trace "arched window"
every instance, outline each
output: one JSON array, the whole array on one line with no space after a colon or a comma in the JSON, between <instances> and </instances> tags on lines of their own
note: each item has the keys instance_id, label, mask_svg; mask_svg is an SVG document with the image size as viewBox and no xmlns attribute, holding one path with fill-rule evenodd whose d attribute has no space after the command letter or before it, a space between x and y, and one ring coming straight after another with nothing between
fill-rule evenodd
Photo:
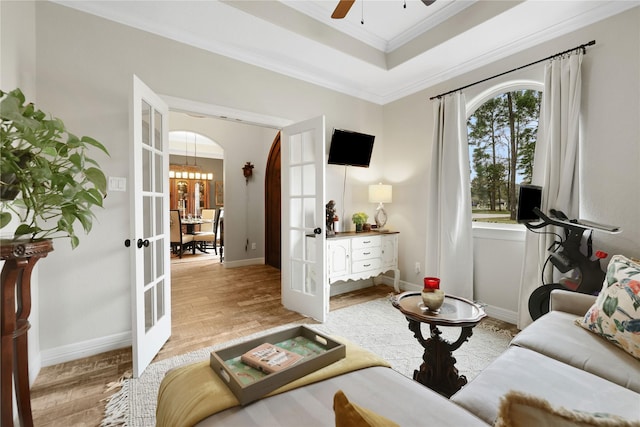
<instances>
[{"instance_id":1,"label":"arched window","mask_svg":"<svg viewBox=\"0 0 640 427\"><path fill-rule=\"evenodd\" d=\"M542 83L530 81L512 81L495 86L472 99L467 106L467 125L469 148L472 212L473 221L511 223L515 223L517 197L519 185L531 182L534 155L539 120Z\"/></svg>"}]
</instances>

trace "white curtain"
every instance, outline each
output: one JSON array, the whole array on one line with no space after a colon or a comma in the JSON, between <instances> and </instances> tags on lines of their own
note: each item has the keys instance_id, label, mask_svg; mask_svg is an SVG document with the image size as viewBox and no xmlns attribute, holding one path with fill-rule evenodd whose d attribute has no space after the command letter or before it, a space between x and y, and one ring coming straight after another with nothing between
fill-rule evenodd
<instances>
[{"instance_id":1,"label":"white curtain","mask_svg":"<svg viewBox=\"0 0 640 427\"><path fill-rule=\"evenodd\" d=\"M434 132L427 200L427 221L425 275L440 277L441 287L447 294L473 299L473 248L471 226L470 178L465 105L464 95L457 93L437 100L434 107Z\"/></svg>"},{"instance_id":2,"label":"white curtain","mask_svg":"<svg viewBox=\"0 0 640 427\"><path fill-rule=\"evenodd\" d=\"M570 56L553 60L545 66L544 88L535 157L532 183L542 186L542 211L548 213L550 209L560 210L570 218L579 218L578 151L580 137L581 71L583 53L579 52ZM543 266L549 254L548 249L556 237L549 234L536 234L528 231L525 242L525 255L520 287L518 325L520 330L532 322L528 306L529 297L534 290L541 285ZM550 262L545 270L544 283L554 283L552 266ZM564 237L564 229L555 230L550 225L539 231L548 232L557 231Z\"/></svg>"}]
</instances>

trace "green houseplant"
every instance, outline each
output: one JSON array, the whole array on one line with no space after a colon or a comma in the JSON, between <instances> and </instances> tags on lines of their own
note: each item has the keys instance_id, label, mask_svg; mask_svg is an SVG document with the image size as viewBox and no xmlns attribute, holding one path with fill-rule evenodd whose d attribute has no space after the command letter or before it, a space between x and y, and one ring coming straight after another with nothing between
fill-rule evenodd
<instances>
[{"instance_id":1,"label":"green houseplant","mask_svg":"<svg viewBox=\"0 0 640 427\"><path fill-rule=\"evenodd\" d=\"M368 219L368 215L366 213L362 212L357 212L352 215L352 220L356 226L356 232L358 232L362 231L362 228Z\"/></svg>"},{"instance_id":2,"label":"green houseplant","mask_svg":"<svg viewBox=\"0 0 640 427\"><path fill-rule=\"evenodd\" d=\"M14 239L28 237L32 240L62 237L69 237L72 248L78 247L79 241L73 226L78 222L87 233L91 230L94 217L92 210L97 206L102 207L106 191L106 179L97 162L87 155L88 148L94 147L108 155L107 149L95 139L86 136L78 137L69 132L62 120L47 115L26 101L20 88L9 92L0 91L0 116L1 120L0 137L0 229L8 225L15 216L20 222L16 230Z\"/></svg>"}]
</instances>

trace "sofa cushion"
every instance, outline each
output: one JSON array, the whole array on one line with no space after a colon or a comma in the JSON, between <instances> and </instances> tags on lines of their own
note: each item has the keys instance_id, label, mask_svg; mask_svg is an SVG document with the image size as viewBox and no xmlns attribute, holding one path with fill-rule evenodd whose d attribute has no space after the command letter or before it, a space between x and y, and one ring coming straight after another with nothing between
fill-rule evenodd
<instances>
[{"instance_id":1,"label":"sofa cushion","mask_svg":"<svg viewBox=\"0 0 640 427\"><path fill-rule=\"evenodd\" d=\"M538 397L519 392L511 391L501 398L499 414L494 427L518 427L541 426L568 427L634 427L633 423L614 415L599 413L588 413L580 411L574 411L561 407L555 407L545 400Z\"/></svg>"},{"instance_id":2,"label":"sofa cushion","mask_svg":"<svg viewBox=\"0 0 640 427\"><path fill-rule=\"evenodd\" d=\"M596 335L574 324L575 315L558 311L551 311L531 324L522 331L512 340L511 344L532 350L593 374L640 393L640 362L636 359L621 349Z\"/></svg>"},{"instance_id":3,"label":"sofa cushion","mask_svg":"<svg viewBox=\"0 0 640 427\"><path fill-rule=\"evenodd\" d=\"M514 390L538 396L558 406L591 413L609 413L639 423L640 419L639 394L602 378L525 348L512 346L468 384L452 396L451 400L478 416L488 423L492 423L496 420L501 397L510 391Z\"/></svg>"},{"instance_id":4,"label":"sofa cushion","mask_svg":"<svg viewBox=\"0 0 640 427\"><path fill-rule=\"evenodd\" d=\"M371 410L349 401L343 391L339 390L334 396L335 427L399 427L399 425L385 417L378 414Z\"/></svg>"},{"instance_id":5,"label":"sofa cushion","mask_svg":"<svg viewBox=\"0 0 640 427\"><path fill-rule=\"evenodd\" d=\"M605 280L601 291L593 305L578 324L590 331L606 339L640 360L640 264L621 255L615 255L611 260L608 266Z\"/></svg>"}]
</instances>

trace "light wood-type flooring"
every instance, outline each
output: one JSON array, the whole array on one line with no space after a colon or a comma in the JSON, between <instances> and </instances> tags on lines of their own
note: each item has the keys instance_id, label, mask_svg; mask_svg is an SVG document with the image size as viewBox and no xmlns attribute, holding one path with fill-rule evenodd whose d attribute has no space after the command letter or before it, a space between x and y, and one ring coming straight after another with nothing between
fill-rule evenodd
<instances>
[{"instance_id":1,"label":"light wood-type flooring","mask_svg":"<svg viewBox=\"0 0 640 427\"><path fill-rule=\"evenodd\" d=\"M234 339L277 326L303 320L303 316L285 309L280 302L280 271L269 266L259 265L236 268L224 268L217 258L195 255L186 255L182 260L172 259L172 336L156 357L156 361ZM102 418L105 404L104 400L114 392L107 390L107 385L118 380L124 373L132 369L131 348L126 348L44 368L40 372L31 390L34 426L98 426ZM379 285L333 297L330 301L330 309L334 310L386 296L393 291L391 287ZM515 326L489 318L483 321L517 332Z\"/></svg>"},{"instance_id":2,"label":"light wood-type flooring","mask_svg":"<svg viewBox=\"0 0 640 427\"><path fill-rule=\"evenodd\" d=\"M300 315L285 309L280 303L280 271L269 266L259 265L236 268L225 268L216 258L194 255L179 260L174 259L172 263L172 335L154 361L160 360L215 344L224 342L277 326L305 319ZM42 368L31 389L34 426L98 426L102 418L106 398L114 392L107 390L107 384L118 380L124 373L132 369L131 348L125 348L70 362ZM332 310L386 296L393 290L389 286L380 285L331 298L330 306Z\"/></svg>"}]
</instances>

